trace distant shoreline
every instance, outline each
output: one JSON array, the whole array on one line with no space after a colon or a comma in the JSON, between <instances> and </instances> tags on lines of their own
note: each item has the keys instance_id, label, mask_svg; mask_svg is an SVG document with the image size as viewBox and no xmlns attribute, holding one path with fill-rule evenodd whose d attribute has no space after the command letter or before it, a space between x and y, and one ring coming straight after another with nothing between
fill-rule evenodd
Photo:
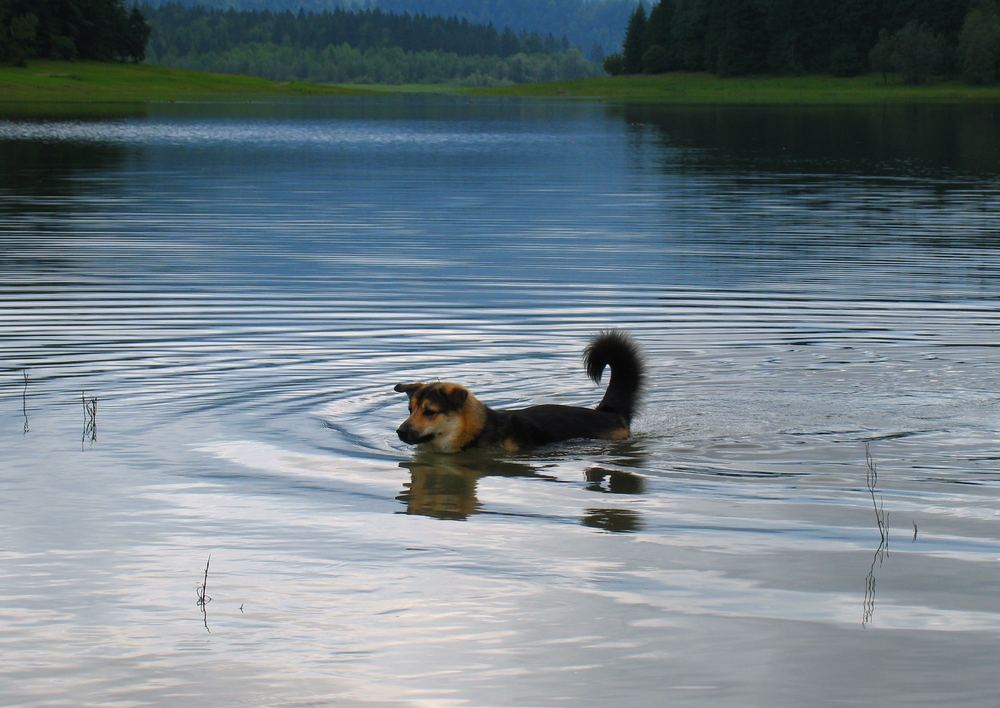
<instances>
[{"instance_id":1,"label":"distant shoreline","mask_svg":"<svg viewBox=\"0 0 1000 708\"><path fill-rule=\"evenodd\" d=\"M952 81L921 85L908 85L891 76L887 85L880 74L869 74L847 78L824 76L756 76L733 78L722 78L706 73L678 73L653 75L604 77L571 81L468 90L477 95L570 98L615 101L686 104L853 104L944 102L1000 102L1000 85L974 86Z\"/></svg>"},{"instance_id":2,"label":"distant shoreline","mask_svg":"<svg viewBox=\"0 0 1000 708\"><path fill-rule=\"evenodd\" d=\"M974 86L952 82L913 86L891 79L886 85L880 75L872 74L849 78L818 76L721 78L704 73L675 73L651 76L621 76L488 88L464 88L453 86L326 85L303 82L280 82L255 77L188 70L141 64L86 62L32 61L24 68L0 66L0 116L26 104L83 106L87 105L206 100L230 100L272 97L378 95L397 93L434 92L470 96L496 96L583 99L604 101L685 104L839 104L1000 102L1000 85Z\"/></svg>"}]
</instances>

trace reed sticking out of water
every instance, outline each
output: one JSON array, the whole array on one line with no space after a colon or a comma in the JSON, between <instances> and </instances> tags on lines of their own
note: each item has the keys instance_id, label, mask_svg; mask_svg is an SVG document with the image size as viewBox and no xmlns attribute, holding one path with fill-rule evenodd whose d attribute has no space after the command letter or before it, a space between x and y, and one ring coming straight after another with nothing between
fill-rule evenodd
<instances>
[{"instance_id":1,"label":"reed sticking out of water","mask_svg":"<svg viewBox=\"0 0 1000 708\"><path fill-rule=\"evenodd\" d=\"M92 443L97 440L96 424L97 414L97 405L98 401L96 397L91 397L88 402L85 391L81 391L81 399L84 411L84 423L83 438L82 442L86 441L88 437Z\"/></svg>"},{"instance_id":2,"label":"reed sticking out of water","mask_svg":"<svg viewBox=\"0 0 1000 708\"><path fill-rule=\"evenodd\" d=\"M22 394L22 410L24 419L23 432L26 435L29 431L29 423L26 406L26 399L28 384L28 371L23 369L24 388Z\"/></svg>"},{"instance_id":3,"label":"reed sticking out of water","mask_svg":"<svg viewBox=\"0 0 1000 708\"><path fill-rule=\"evenodd\" d=\"M877 466L870 452L870 446L866 443L865 450L867 471L866 476L866 485L874 507L877 525L880 535L880 542L874 553L866 579L866 586L863 607L862 625L865 626L871 621L875 607L876 573L875 568L881 566L888 552L889 535L888 514L884 509L884 500L880 494L876 501L876 491L878 480L878 473Z\"/></svg>"},{"instance_id":4,"label":"reed sticking out of water","mask_svg":"<svg viewBox=\"0 0 1000 708\"><path fill-rule=\"evenodd\" d=\"M206 595L207 585L207 580L211 558L211 553L207 560L204 573L203 583L196 588L197 596L197 605L202 607L211 601L211 597Z\"/></svg>"},{"instance_id":5,"label":"reed sticking out of water","mask_svg":"<svg viewBox=\"0 0 1000 708\"><path fill-rule=\"evenodd\" d=\"M196 588L197 596L197 603L203 615L203 623L207 631L211 634L207 621L207 604L212 598L206 594L207 590L207 581L211 558L211 553L207 560L204 572L203 583Z\"/></svg>"},{"instance_id":6,"label":"reed sticking out of water","mask_svg":"<svg viewBox=\"0 0 1000 708\"><path fill-rule=\"evenodd\" d=\"M872 457L869 444L866 443L865 451L867 468L866 477L866 484L873 503L878 529L883 543L888 551L889 532L888 519L888 514L884 509L884 500L880 494L876 502L875 490L878 482L878 473L877 466Z\"/></svg>"}]
</instances>

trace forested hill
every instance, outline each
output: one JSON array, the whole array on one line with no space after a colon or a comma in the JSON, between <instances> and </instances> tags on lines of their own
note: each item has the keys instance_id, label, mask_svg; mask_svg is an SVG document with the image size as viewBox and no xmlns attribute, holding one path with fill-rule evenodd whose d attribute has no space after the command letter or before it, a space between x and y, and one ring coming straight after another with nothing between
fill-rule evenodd
<instances>
[{"instance_id":1,"label":"forested hill","mask_svg":"<svg viewBox=\"0 0 1000 708\"><path fill-rule=\"evenodd\" d=\"M846 76L870 70L887 74L898 72L912 83L960 73L968 80L981 83L992 82L1000 75L1000 7L997 0L658 0L649 13L640 5L631 17L625 34L623 55L609 58L605 66L610 73L659 73L672 70L708 71L727 76L756 73L829 73Z\"/></svg>"},{"instance_id":2,"label":"forested hill","mask_svg":"<svg viewBox=\"0 0 1000 708\"><path fill-rule=\"evenodd\" d=\"M564 39L475 24L463 19L392 14L377 10L341 10L318 12L225 11L175 4L141 7L152 28L147 57L151 62L185 68L251 74L273 79L347 83L433 83L454 82L482 85L579 78L592 75L598 70Z\"/></svg>"},{"instance_id":3,"label":"forested hill","mask_svg":"<svg viewBox=\"0 0 1000 708\"><path fill-rule=\"evenodd\" d=\"M420 13L441 16L453 16L480 23L491 23L498 27L509 26L518 32L522 30L566 36L573 44L596 60L602 59L604 54L620 50L623 32L629 17L639 0L480 0L473 2L466 0L375 0L378 8L394 12Z\"/></svg>"},{"instance_id":4,"label":"forested hill","mask_svg":"<svg viewBox=\"0 0 1000 708\"><path fill-rule=\"evenodd\" d=\"M491 25L499 29L510 27L516 32L524 31L569 38L571 43L592 59L600 60L604 54L619 50L627 22L639 0L144 0L144 6L153 7L174 3L224 10L262 10L316 13L341 9L377 9L396 14L417 14L464 19L476 24Z\"/></svg>"}]
</instances>

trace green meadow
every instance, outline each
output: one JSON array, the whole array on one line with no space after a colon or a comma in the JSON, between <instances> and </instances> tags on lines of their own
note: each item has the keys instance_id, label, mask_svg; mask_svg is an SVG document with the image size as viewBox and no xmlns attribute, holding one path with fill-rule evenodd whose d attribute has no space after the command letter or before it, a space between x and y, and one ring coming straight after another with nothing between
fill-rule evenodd
<instances>
[{"instance_id":1,"label":"green meadow","mask_svg":"<svg viewBox=\"0 0 1000 708\"><path fill-rule=\"evenodd\" d=\"M706 73L674 73L659 75L625 76L474 89L452 86L412 85L394 86L328 85L299 82L278 82L255 77L121 63L34 61L22 68L0 66L0 111L28 106L85 105L140 103L159 101L249 99L263 97L298 96L325 96L425 92L457 93L467 95L570 98L618 101L719 104L734 103L803 104L1000 101L1000 86L973 86L953 81L915 86L891 78L887 84L880 75L871 74L848 78L820 76L720 78Z\"/></svg>"},{"instance_id":2,"label":"green meadow","mask_svg":"<svg viewBox=\"0 0 1000 708\"><path fill-rule=\"evenodd\" d=\"M583 98L617 101L720 104L731 103L814 104L908 102L931 102L1000 101L1000 86L974 86L952 81L923 85L907 85L891 76L887 84L881 75L871 74L847 78L824 76L768 76L721 78L705 73L679 73L670 74L606 77L569 81L480 89L472 90L479 95Z\"/></svg>"},{"instance_id":3,"label":"green meadow","mask_svg":"<svg viewBox=\"0 0 1000 708\"><path fill-rule=\"evenodd\" d=\"M342 95L368 93L364 88L317 85L303 82L277 82L254 77L177 69L141 64L86 62L32 61L25 67L0 66L0 112L6 103L140 103L154 101L201 100L288 96Z\"/></svg>"}]
</instances>

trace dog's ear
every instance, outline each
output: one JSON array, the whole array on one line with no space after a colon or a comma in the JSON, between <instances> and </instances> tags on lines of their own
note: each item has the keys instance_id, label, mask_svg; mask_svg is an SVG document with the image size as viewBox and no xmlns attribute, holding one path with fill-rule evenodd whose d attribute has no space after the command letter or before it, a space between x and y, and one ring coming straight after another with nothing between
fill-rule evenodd
<instances>
[{"instance_id":1,"label":"dog's ear","mask_svg":"<svg viewBox=\"0 0 1000 708\"><path fill-rule=\"evenodd\" d=\"M448 404L453 410L460 410L464 405L469 395L468 390L461 386L456 385L448 387L445 392L445 397Z\"/></svg>"},{"instance_id":2,"label":"dog's ear","mask_svg":"<svg viewBox=\"0 0 1000 708\"><path fill-rule=\"evenodd\" d=\"M401 393L405 393L408 397L412 397L417 390L424 385L421 383L399 383L394 386L394 391Z\"/></svg>"}]
</instances>

